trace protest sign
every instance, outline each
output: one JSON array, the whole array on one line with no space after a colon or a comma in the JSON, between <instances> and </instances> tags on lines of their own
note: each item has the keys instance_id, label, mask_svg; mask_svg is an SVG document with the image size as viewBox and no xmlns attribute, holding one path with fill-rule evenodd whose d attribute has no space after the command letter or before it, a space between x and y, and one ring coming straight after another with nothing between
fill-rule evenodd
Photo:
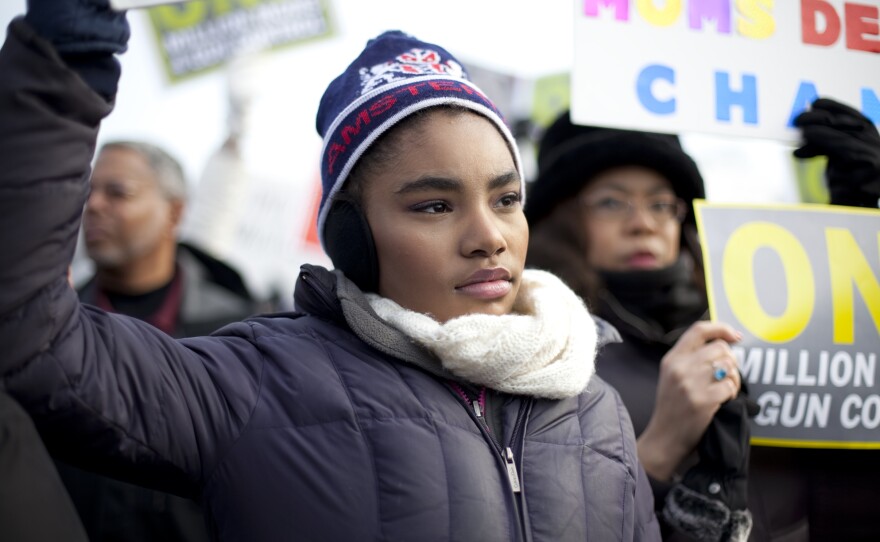
<instances>
[{"instance_id":1,"label":"protest sign","mask_svg":"<svg viewBox=\"0 0 880 542\"><path fill-rule=\"evenodd\" d=\"M878 124L880 117L880 0L801 0L577 0L575 4L575 56L572 85L572 119L577 123L667 132L700 132L795 141L798 136L790 121L820 94L854 105Z\"/></svg>"},{"instance_id":2,"label":"protest sign","mask_svg":"<svg viewBox=\"0 0 880 542\"><path fill-rule=\"evenodd\" d=\"M762 408L753 425L753 444L802 447L859 448L880 448L880 367L880 211L837 206L805 205L750 206L729 204L711 204L697 200L695 207L702 245L712 320L727 322L743 332L743 341L732 347L751 395Z\"/></svg>"},{"instance_id":3,"label":"protest sign","mask_svg":"<svg viewBox=\"0 0 880 542\"><path fill-rule=\"evenodd\" d=\"M179 4L158 6L149 9L150 20L156 35L169 79L173 81L217 67L237 55L282 46L295 44L332 35L332 26L325 0L201 0Z\"/></svg>"}]
</instances>

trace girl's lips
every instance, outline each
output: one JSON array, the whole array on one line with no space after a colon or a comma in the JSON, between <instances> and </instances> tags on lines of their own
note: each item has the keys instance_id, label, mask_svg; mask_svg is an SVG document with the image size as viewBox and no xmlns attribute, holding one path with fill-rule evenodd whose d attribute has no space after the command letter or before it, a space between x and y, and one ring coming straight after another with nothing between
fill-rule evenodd
<instances>
[{"instance_id":1,"label":"girl's lips","mask_svg":"<svg viewBox=\"0 0 880 542\"><path fill-rule=\"evenodd\" d=\"M506 296L512 289L511 276L510 271L503 267L482 269L476 271L456 287L456 291L477 299L495 299Z\"/></svg>"},{"instance_id":2,"label":"girl's lips","mask_svg":"<svg viewBox=\"0 0 880 542\"><path fill-rule=\"evenodd\" d=\"M478 299L494 299L503 297L511 291L512 287L512 283L508 280L491 280L482 282L476 282L462 286L456 288L456 291Z\"/></svg>"},{"instance_id":3,"label":"girl's lips","mask_svg":"<svg viewBox=\"0 0 880 542\"><path fill-rule=\"evenodd\" d=\"M503 267L498 267L496 268L480 269L471 274L468 278L456 286L456 288L462 288L476 283L496 281L500 280L505 281L509 281L511 277L510 271Z\"/></svg>"}]
</instances>

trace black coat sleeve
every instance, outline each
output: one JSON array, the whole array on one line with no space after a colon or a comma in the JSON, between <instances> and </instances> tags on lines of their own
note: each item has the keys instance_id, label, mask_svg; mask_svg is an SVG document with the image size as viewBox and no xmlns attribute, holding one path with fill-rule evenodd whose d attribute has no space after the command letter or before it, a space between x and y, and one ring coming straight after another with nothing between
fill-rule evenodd
<instances>
[{"instance_id":1,"label":"black coat sleeve","mask_svg":"<svg viewBox=\"0 0 880 542\"><path fill-rule=\"evenodd\" d=\"M262 361L251 325L243 323L229 327L226 336L176 341L142 322L82 305L66 279L89 186L90 164L101 119L111 111L111 105L65 64L52 45L38 36L23 19L12 22L0 55L0 164L0 301L0 385L30 413L52 453L72 463L129 481L193 497L246 423L257 398Z\"/></svg>"}]
</instances>

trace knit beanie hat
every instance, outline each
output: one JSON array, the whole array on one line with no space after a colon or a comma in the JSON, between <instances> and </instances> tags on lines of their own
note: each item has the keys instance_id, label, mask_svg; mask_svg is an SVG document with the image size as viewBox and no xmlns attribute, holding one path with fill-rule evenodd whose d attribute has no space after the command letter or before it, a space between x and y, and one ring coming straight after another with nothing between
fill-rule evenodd
<instances>
[{"instance_id":1,"label":"knit beanie hat","mask_svg":"<svg viewBox=\"0 0 880 542\"><path fill-rule=\"evenodd\" d=\"M691 203L694 198L705 198L705 191L702 177L694 161L683 149L676 135L576 125L571 122L569 112L565 111L546 131L540 142L538 156L538 175L529 190L529 204L524 210L530 224L534 225L551 213L556 205L576 195L586 184L603 171L620 166L641 166L656 171L670 182L676 195L689 204L685 221L693 224L695 220Z\"/></svg>"},{"instance_id":2,"label":"knit beanie hat","mask_svg":"<svg viewBox=\"0 0 880 542\"><path fill-rule=\"evenodd\" d=\"M465 107L482 115L494 123L507 142L522 180L523 175L520 157L514 138L496 107L470 79L461 64L441 46L421 41L400 31L388 31L369 41L363 51L328 87L322 97L316 119L317 130L323 139L321 174L323 188L317 226L322 245L327 248L325 233L328 214L333 198L342 187L358 160L374 141L394 125L413 113L426 108L448 104Z\"/></svg>"}]
</instances>

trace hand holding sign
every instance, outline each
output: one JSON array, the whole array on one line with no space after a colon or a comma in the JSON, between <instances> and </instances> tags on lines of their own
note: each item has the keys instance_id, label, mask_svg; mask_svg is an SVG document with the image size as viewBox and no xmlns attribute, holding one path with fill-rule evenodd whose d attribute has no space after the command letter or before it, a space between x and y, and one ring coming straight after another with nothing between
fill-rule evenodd
<instances>
[{"instance_id":1,"label":"hand holding sign","mask_svg":"<svg viewBox=\"0 0 880 542\"><path fill-rule=\"evenodd\" d=\"M669 480L676 466L694 449L721 404L737 396L740 386L740 378L735 359L728 343L738 341L741 335L726 323L702 321L692 325L662 359L654 412L645 430L638 439L639 455L648 474L659 480ZM714 377L714 363L727 371L727 376L718 381Z\"/></svg>"},{"instance_id":2,"label":"hand holding sign","mask_svg":"<svg viewBox=\"0 0 880 542\"><path fill-rule=\"evenodd\" d=\"M872 122L858 111L844 104L821 97L813 103L811 109L799 115L794 124L802 130L804 144L793 152L797 158L808 158L818 156L828 156L827 176L832 204L877 208L880 195L880 134Z\"/></svg>"},{"instance_id":3,"label":"hand holding sign","mask_svg":"<svg viewBox=\"0 0 880 542\"><path fill-rule=\"evenodd\" d=\"M114 55L124 52L131 33L125 14L111 10L107 0L28 0L28 8L24 20L38 35L50 42L66 64L77 73L96 92L109 100L115 98L120 70L120 66Z\"/></svg>"},{"instance_id":4,"label":"hand holding sign","mask_svg":"<svg viewBox=\"0 0 880 542\"><path fill-rule=\"evenodd\" d=\"M107 0L29 0L25 20L39 35L51 42L57 51L63 56L67 54L120 53L125 51L130 32L124 14L111 11Z\"/></svg>"}]
</instances>

